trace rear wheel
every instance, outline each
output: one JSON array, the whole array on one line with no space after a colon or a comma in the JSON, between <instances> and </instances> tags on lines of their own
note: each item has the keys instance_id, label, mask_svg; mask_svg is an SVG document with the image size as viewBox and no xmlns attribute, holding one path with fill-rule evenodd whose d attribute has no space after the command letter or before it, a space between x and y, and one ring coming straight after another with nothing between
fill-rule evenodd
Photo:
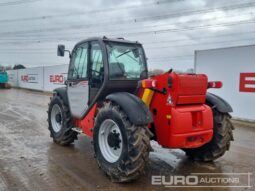
<instances>
[{"instance_id":1,"label":"rear wheel","mask_svg":"<svg viewBox=\"0 0 255 191\"><path fill-rule=\"evenodd\" d=\"M182 149L187 153L185 154L195 160L208 162L216 159L224 155L224 154L230 147L230 142L234 140L232 131L234 128L230 120L230 115L227 113L222 113L218 111L215 109L213 109L213 120L214 126L213 131L213 137L211 141L201 147L193 149Z\"/></svg>"},{"instance_id":2,"label":"rear wheel","mask_svg":"<svg viewBox=\"0 0 255 191\"><path fill-rule=\"evenodd\" d=\"M56 95L54 95L51 99L51 101L49 105L48 116L48 120L50 135L53 139L54 142L61 145L68 145L74 142L75 139L77 139L77 132L74 131L70 128L72 128L71 115L69 109L64 103L60 96Z\"/></svg>"},{"instance_id":3,"label":"rear wheel","mask_svg":"<svg viewBox=\"0 0 255 191\"><path fill-rule=\"evenodd\" d=\"M100 109L97 115L95 122L95 127L93 132L93 136L94 148L96 157L99 167L115 182L125 182L133 180L137 178L141 173L142 175L146 162L148 161L149 153L151 149L150 144L150 133L147 125L137 126L131 123L125 114L118 105L108 102Z\"/></svg>"}]
</instances>

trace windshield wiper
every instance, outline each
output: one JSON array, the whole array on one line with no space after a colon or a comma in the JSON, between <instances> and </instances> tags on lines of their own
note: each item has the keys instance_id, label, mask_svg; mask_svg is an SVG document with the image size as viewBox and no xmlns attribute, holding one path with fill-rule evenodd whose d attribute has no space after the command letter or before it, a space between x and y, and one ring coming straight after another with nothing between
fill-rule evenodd
<instances>
[{"instance_id":1,"label":"windshield wiper","mask_svg":"<svg viewBox=\"0 0 255 191\"><path fill-rule=\"evenodd\" d=\"M134 49L131 49L117 56L116 58L118 58L132 51L137 50L137 48L132 48Z\"/></svg>"}]
</instances>

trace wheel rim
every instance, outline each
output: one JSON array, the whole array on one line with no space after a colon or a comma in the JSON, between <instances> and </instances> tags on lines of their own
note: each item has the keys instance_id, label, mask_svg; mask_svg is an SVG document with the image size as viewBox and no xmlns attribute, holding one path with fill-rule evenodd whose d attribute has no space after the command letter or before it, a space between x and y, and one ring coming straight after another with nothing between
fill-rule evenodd
<instances>
[{"instance_id":1,"label":"wheel rim","mask_svg":"<svg viewBox=\"0 0 255 191\"><path fill-rule=\"evenodd\" d=\"M62 115L60 107L58 104L54 104L56 105L53 105L51 112L51 124L53 129L55 133L57 133L61 130L62 124Z\"/></svg>"},{"instance_id":2,"label":"wheel rim","mask_svg":"<svg viewBox=\"0 0 255 191\"><path fill-rule=\"evenodd\" d=\"M110 119L106 119L100 126L98 140L100 149L103 156L108 162L113 163L117 161L120 157L123 149L123 140L121 132L119 127L114 121Z\"/></svg>"}]
</instances>

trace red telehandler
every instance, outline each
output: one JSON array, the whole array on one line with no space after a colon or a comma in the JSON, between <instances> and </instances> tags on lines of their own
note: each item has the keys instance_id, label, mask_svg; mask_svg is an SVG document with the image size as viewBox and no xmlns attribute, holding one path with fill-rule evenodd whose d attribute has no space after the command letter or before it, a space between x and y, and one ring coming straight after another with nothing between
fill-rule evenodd
<instances>
[{"instance_id":1,"label":"red telehandler","mask_svg":"<svg viewBox=\"0 0 255 191\"><path fill-rule=\"evenodd\" d=\"M150 145L150 140L154 140L166 148L180 148L191 158L202 161L212 161L220 157L228 150L233 139L233 125L231 124L229 112L233 112L231 106L221 98L213 94L207 92L207 88L218 88L222 87L222 82L208 82L207 76L203 74L180 74L170 71L149 78L145 53L142 45L138 42L134 42L121 39L111 39L105 37L101 38L90 38L76 44L72 52L66 50L64 45L58 45L58 56L64 56L65 51L69 52L70 62L66 87L55 89L49 105L48 116L49 132L55 143L66 146L74 142L77 138L78 132L92 138L96 159L100 168L115 182L125 182L133 180L143 173L144 167L149 157L149 152L153 150Z\"/></svg>"}]
</instances>

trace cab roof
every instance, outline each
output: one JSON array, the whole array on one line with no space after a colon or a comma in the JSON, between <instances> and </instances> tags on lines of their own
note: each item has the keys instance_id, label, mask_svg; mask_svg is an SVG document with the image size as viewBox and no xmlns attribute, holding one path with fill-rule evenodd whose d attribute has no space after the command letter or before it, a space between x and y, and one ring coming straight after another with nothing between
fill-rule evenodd
<instances>
[{"instance_id":1,"label":"cab roof","mask_svg":"<svg viewBox=\"0 0 255 191\"><path fill-rule=\"evenodd\" d=\"M125 43L136 44L140 44L140 45L142 44L137 41L132 41L126 40L123 38L108 38L105 36L101 37L92 37L81 41L76 44L80 44L90 41L102 41L106 42L107 41L121 43Z\"/></svg>"}]
</instances>

